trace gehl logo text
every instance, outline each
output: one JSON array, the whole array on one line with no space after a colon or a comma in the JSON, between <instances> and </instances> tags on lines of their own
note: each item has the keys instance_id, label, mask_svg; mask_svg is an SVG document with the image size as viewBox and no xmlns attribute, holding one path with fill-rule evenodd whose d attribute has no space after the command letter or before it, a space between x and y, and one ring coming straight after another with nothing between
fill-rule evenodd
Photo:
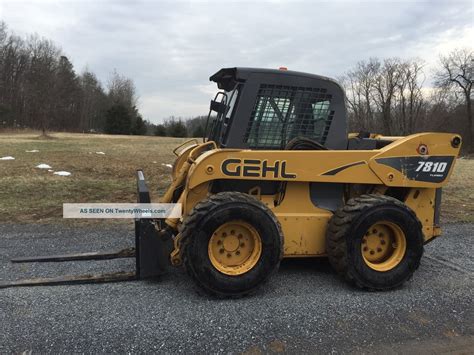
<instances>
[{"instance_id":1,"label":"gehl logo text","mask_svg":"<svg viewBox=\"0 0 474 355\"><path fill-rule=\"evenodd\" d=\"M264 177L283 178L292 179L296 178L296 174L286 172L286 161L277 160L270 164L267 160L242 159L234 158L223 160L221 167L223 174L230 176L255 177Z\"/></svg>"}]
</instances>

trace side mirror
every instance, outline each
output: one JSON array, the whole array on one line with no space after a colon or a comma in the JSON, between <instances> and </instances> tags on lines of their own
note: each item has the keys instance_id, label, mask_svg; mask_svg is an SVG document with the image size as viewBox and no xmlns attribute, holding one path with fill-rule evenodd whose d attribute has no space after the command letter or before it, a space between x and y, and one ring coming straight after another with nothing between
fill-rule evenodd
<instances>
[{"instance_id":1,"label":"side mirror","mask_svg":"<svg viewBox=\"0 0 474 355\"><path fill-rule=\"evenodd\" d=\"M211 100L210 107L211 110L216 112L219 113L224 114L226 110L226 106L224 103L213 100Z\"/></svg>"}]
</instances>

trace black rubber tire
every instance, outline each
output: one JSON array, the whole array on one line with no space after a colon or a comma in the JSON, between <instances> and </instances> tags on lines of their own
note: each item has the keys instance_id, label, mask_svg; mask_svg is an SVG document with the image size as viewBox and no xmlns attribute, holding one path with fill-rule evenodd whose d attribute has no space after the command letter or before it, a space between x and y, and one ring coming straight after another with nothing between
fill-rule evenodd
<instances>
[{"instance_id":1,"label":"black rubber tire","mask_svg":"<svg viewBox=\"0 0 474 355\"><path fill-rule=\"evenodd\" d=\"M386 290L398 287L410 278L419 266L423 251L423 237L422 226L415 214L410 208L400 201L391 197L381 195L369 194L351 199L343 206L336 211L329 223L326 235L326 246L329 262L339 275L352 284L360 288L371 290ZM396 224L401 228L405 235L407 245L405 255L399 264L391 270L382 272L372 269L365 263L361 251L362 238L371 225L380 221L388 221Z\"/></svg>"},{"instance_id":2,"label":"black rubber tire","mask_svg":"<svg viewBox=\"0 0 474 355\"><path fill-rule=\"evenodd\" d=\"M198 203L185 218L180 230L182 236L183 262L187 272L197 285L208 294L221 298L229 297L236 298L250 294L265 282L278 268L283 255L283 236L279 222L271 210L261 202L252 196L238 192L220 192ZM219 272L212 264L209 258L208 251L209 240L217 228L223 224L233 220L242 220L253 226L260 235L262 246L261 256L254 267L244 274L232 276Z\"/></svg>"}]
</instances>

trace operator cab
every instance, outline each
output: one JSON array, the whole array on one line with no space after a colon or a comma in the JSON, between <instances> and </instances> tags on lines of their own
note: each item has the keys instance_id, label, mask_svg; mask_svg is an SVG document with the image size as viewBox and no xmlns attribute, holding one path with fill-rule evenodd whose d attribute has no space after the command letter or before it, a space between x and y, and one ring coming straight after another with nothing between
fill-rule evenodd
<instances>
[{"instance_id":1,"label":"operator cab","mask_svg":"<svg viewBox=\"0 0 474 355\"><path fill-rule=\"evenodd\" d=\"M322 76L292 71L249 68L224 68L211 76L210 80L216 82L220 90L212 101L206 127L206 140L214 140L219 147L228 148L282 150L287 148L288 143L296 138L304 138L312 141L326 149L347 149L347 135L346 114L343 88L333 80Z\"/></svg>"}]
</instances>

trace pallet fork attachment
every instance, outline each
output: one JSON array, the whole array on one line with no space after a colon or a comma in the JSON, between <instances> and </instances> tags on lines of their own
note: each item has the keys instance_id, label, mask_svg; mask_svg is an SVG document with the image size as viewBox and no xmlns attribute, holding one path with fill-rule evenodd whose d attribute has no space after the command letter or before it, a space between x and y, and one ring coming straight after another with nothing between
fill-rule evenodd
<instances>
[{"instance_id":1,"label":"pallet fork attachment","mask_svg":"<svg viewBox=\"0 0 474 355\"><path fill-rule=\"evenodd\" d=\"M91 252L59 255L24 257L12 259L11 263L52 262L83 261L90 260L104 260L135 257L136 261L135 271L127 272L122 271L113 273L100 274L70 275L48 278L37 278L0 282L0 288L18 287L27 286L38 286L95 283L116 282L145 279L159 276L168 272L171 267L170 258L170 254L173 249L173 239L169 233L160 233L156 226L158 221L153 219L141 218L135 220L135 247L123 249L118 251L100 252ZM137 194L139 203L150 203L150 194L144 178L143 171L137 170Z\"/></svg>"}]
</instances>

